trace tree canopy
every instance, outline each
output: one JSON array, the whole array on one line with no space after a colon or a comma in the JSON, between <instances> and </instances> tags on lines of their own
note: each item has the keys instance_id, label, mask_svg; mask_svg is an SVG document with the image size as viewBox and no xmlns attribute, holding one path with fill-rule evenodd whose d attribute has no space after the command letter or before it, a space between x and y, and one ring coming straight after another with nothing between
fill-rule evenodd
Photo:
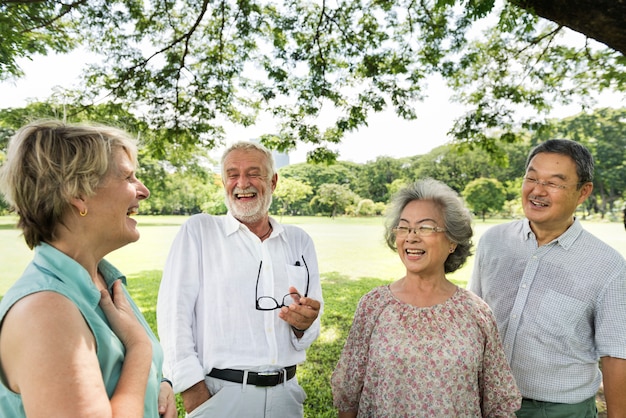
<instances>
[{"instance_id":1,"label":"tree canopy","mask_svg":"<svg viewBox=\"0 0 626 418\"><path fill-rule=\"evenodd\" d=\"M528 152L538 143L550 138L568 138L578 141L589 148L595 160L594 187L591 197L585 202L583 216L595 214L612 219L621 214L626 196L626 109L600 109L592 113L583 113L569 118L550 120L547 128L540 133L518 132L523 141L503 145L507 163L506 167L489 163L489 155L485 150L477 149L461 152L452 145L440 146L423 155L408 156L397 159L382 157L364 164L340 161L330 165L302 163L285 166L279 169L279 179L270 213L296 215L339 215L366 216L383 213L390 196L405 185L422 178L431 177L443 181L465 197L469 206L483 216L493 212L505 217L522 216L520 192ZM140 151L137 175L151 191L151 198L142 204L142 212L153 214L188 214L200 211L213 214L224 214L226 209L220 175L214 172L214 162L200 155L191 156L175 165L168 161L157 160L143 146ZM45 103L31 103L26 109L0 109L0 164L3 159L7 136L28 121L28 116L35 110L49 117L62 110ZM110 105L100 105L93 108L90 117L100 115L110 123L121 121L128 125L139 124L132 116ZM489 182L500 184L504 189L495 193ZM0 199L0 214L8 211L8 205ZM143 131L144 137L153 138L155 134ZM506 200L503 208L499 202L502 197Z\"/></svg>"},{"instance_id":2,"label":"tree canopy","mask_svg":"<svg viewBox=\"0 0 626 418\"><path fill-rule=\"evenodd\" d=\"M84 87L69 96L78 112L104 100L130 109L157 134L150 142L156 157L172 155L168 150L189 151L197 147L212 148L224 140L224 123L251 126L262 113L276 121L275 129L260 138L268 147L286 152L301 142L319 145L307 155L310 161L333 161L337 156L327 147L340 142L345 134L367 125L369 115L391 107L404 119L416 119L413 105L424 97L429 75L440 74L456 92L454 99L471 109L455 123L450 132L460 144L497 153L502 142L516 141L519 127L539 129L548 110L555 103L566 102L599 89L626 90L624 47L620 42L625 33L623 4L606 0L595 2L574 1L561 8L562 0L498 2L494 1L426 0L275 1L263 0L214 1L204 0L84 0L48 2L11 0L0 2L0 80L21 75L16 59L49 51L66 52L80 44L103 56L103 62L85 68ZM588 36L574 47L562 41L566 25ZM336 117L324 127L320 122L323 111ZM532 108L532 116L518 117L519 108ZM579 9L592 18L584 22L573 11ZM608 48L589 39L605 42Z\"/></svg>"}]
</instances>

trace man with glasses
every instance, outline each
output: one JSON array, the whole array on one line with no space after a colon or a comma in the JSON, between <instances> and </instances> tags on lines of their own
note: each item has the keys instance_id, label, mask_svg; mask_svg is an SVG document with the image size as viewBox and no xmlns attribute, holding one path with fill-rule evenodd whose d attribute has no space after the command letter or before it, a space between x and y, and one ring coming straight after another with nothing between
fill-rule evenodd
<instances>
[{"instance_id":1,"label":"man with glasses","mask_svg":"<svg viewBox=\"0 0 626 418\"><path fill-rule=\"evenodd\" d=\"M278 178L271 153L264 146L251 142L238 142L228 148L222 156L222 177L228 214L224 216L194 215L184 224L174 240L164 270L157 303L158 330L165 353L165 367L172 379L175 392L181 393L185 409L189 417L287 418L303 416L303 405L306 395L295 377L297 365L305 360L305 351L319 335L323 302L316 254L313 242L308 234L296 226L279 224L268 213Z\"/></svg>"},{"instance_id":2,"label":"man with glasses","mask_svg":"<svg viewBox=\"0 0 626 418\"><path fill-rule=\"evenodd\" d=\"M494 311L503 345L517 383L524 398L517 417L597 417L595 396L602 382L609 416L626 417L626 261L618 252L586 231L575 216L576 208L586 200L592 192L594 167L592 155L585 147L574 141L557 139L544 142L533 149L528 156L522 187L522 204L526 219L492 227L484 233L477 248L470 288L487 302Z\"/></svg>"}]
</instances>

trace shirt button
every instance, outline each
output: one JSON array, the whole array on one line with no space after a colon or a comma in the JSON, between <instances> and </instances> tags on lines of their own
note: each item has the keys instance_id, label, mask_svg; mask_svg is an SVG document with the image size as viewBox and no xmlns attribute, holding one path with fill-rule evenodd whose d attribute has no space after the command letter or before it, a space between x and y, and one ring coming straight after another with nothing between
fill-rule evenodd
<instances>
[{"instance_id":1,"label":"shirt button","mask_svg":"<svg viewBox=\"0 0 626 418\"><path fill-rule=\"evenodd\" d=\"M511 317L513 318L511 319L516 319L517 317L516 313L515 315L514 313Z\"/></svg>"},{"instance_id":2,"label":"shirt button","mask_svg":"<svg viewBox=\"0 0 626 418\"><path fill-rule=\"evenodd\" d=\"M528 287L527 286L524 282L521 287L524 288Z\"/></svg>"}]
</instances>

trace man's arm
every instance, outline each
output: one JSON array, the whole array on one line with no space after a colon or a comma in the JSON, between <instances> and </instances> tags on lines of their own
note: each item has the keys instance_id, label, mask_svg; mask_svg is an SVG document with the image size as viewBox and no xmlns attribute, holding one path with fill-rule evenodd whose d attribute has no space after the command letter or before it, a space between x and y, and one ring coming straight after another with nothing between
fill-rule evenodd
<instances>
[{"instance_id":1,"label":"man's arm","mask_svg":"<svg viewBox=\"0 0 626 418\"><path fill-rule=\"evenodd\" d=\"M468 283L467 288L468 289L480 297L483 297L481 284L480 281L480 275L481 271L480 267L480 256L482 248L480 241L477 247L474 258L474 264L472 274Z\"/></svg>"},{"instance_id":2,"label":"man's arm","mask_svg":"<svg viewBox=\"0 0 626 418\"><path fill-rule=\"evenodd\" d=\"M189 388L205 378L205 374L195 342L202 337L194 334L194 323L196 302L199 297L201 276L197 240L193 235L194 227L189 225L193 217L184 224L174 240L164 267L162 278L159 289L156 308L158 333L164 352L164 361L163 374L172 380L174 392L179 393Z\"/></svg>"},{"instance_id":3,"label":"man's arm","mask_svg":"<svg viewBox=\"0 0 626 418\"><path fill-rule=\"evenodd\" d=\"M601 359L603 378L604 392L607 405L607 414L608 418L626 418L626 397L624 390L626 387L626 359L622 359L608 356Z\"/></svg>"}]
</instances>

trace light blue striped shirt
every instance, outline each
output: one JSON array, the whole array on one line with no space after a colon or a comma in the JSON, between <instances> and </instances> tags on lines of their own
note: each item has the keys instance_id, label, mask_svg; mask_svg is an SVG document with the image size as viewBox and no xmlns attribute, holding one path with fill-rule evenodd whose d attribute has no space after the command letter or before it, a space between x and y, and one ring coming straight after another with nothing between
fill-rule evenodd
<instances>
[{"instance_id":1,"label":"light blue striped shirt","mask_svg":"<svg viewBox=\"0 0 626 418\"><path fill-rule=\"evenodd\" d=\"M490 227L481 238L476 252L474 269L469 288L487 302L494 312L505 351L520 390L524 397L544 401L562 403L578 403L595 395L603 378L597 364L600 357L608 356L626 359L626 261L618 252L582 228L577 219L563 235L539 248L527 219Z\"/></svg>"}]
</instances>

